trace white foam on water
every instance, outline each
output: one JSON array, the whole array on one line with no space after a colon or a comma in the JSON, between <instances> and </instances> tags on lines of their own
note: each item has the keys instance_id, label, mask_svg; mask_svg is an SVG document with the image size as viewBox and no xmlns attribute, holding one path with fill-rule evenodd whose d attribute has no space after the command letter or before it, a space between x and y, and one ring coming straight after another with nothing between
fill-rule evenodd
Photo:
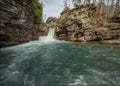
<instances>
[{"instance_id":1,"label":"white foam on water","mask_svg":"<svg viewBox=\"0 0 120 86\"><path fill-rule=\"evenodd\" d=\"M37 86L35 85L35 81L34 77L31 77L30 79L29 75L25 75L24 80L24 85L27 86Z\"/></svg>"},{"instance_id":2,"label":"white foam on water","mask_svg":"<svg viewBox=\"0 0 120 86\"><path fill-rule=\"evenodd\" d=\"M92 74L96 75L91 78L94 79L96 83L102 84L100 83L107 84L109 85L109 82L113 82L113 81L109 76L107 72L104 72L92 69L88 69L86 70L90 73L94 73ZM106 82L106 80L107 80L107 81Z\"/></svg>"},{"instance_id":3,"label":"white foam on water","mask_svg":"<svg viewBox=\"0 0 120 86\"><path fill-rule=\"evenodd\" d=\"M47 36L39 37L39 41L46 44L48 43L57 42L59 41L55 39L54 36L55 32L55 28L49 28L48 35Z\"/></svg>"},{"instance_id":4,"label":"white foam on water","mask_svg":"<svg viewBox=\"0 0 120 86\"><path fill-rule=\"evenodd\" d=\"M55 39L48 36L42 36L44 37L39 37L39 43L44 44L49 44L55 42L59 42L59 41Z\"/></svg>"},{"instance_id":5,"label":"white foam on water","mask_svg":"<svg viewBox=\"0 0 120 86\"><path fill-rule=\"evenodd\" d=\"M17 64L13 63L7 67L9 68L7 69L15 69L16 65Z\"/></svg>"},{"instance_id":6,"label":"white foam on water","mask_svg":"<svg viewBox=\"0 0 120 86\"><path fill-rule=\"evenodd\" d=\"M79 78L78 79L74 79L74 82L73 83L69 83L68 86L87 86L88 84L84 81L84 77L83 76L79 76Z\"/></svg>"},{"instance_id":7,"label":"white foam on water","mask_svg":"<svg viewBox=\"0 0 120 86\"><path fill-rule=\"evenodd\" d=\"M106 74L104 73L103 72L92 69L86 69L87 71L92 72L95 74L97 74L103 76Z\"/></svg>"},{"instance_id":8,"label":"white foam on water","mask_svg":"<svg viewBox=\"0 0 120 86\"><path fill-rule=\"evenodd\" d=\"M65 41L61 40L59 40L55 39L54 35L55 37L55 28L49 28L48 35L46 36L40 36L38 40L34 41L31 41L28 43L23 44L22 47L24 47L25 45L25 47L33 45L37 45L41 46L54 43L65 43Z\"/></svg>"},{"instance_id":9,"label":"white foam on water","mask_svg":"<svg viewBox=\"0 0 120 86\"><path fill-rule=\"evenodd\" d=\"M5 80L7 81L16 79L20 73L19 71L12 71L14 72L9 72L9 73L6 79Z\"/></svg>"},{"instance_id":10,"label":"white foam on water","mask_svg":"<svg viewBox=\"0 0 120 86\"><path fill-rule=\"evenodd\" d=\"M18 74L19 72L20 71L16 71L12 72L12 74Z\"/></svg>"},{"instance_id":11,"label":"white foam on water","mask_svg":"<svg viewBox=\"0 0 120 86\"><path fill-rule=\"evenodd\" d=\"M49 28L48 35L46 36L40 36L38 40L32 41L22 44L14 46L7 47L3 48L0 49L3 50L11 50L12 49L17 51L18 50L21 48L23 49L26 48L24 49L29 48L33 48L31 49L32 51L34 47L32 47L30 46L36 45L43 46L48 44L57 43L70 43L63 40L59 40L55 39L54 34L55 36L55 28ZM35 49L36 49L37 48L35 48Z\"/></svg>"},{"instance_id":12,"label":"white foam on water","mask_svg":"<svg viewBox=\"0 0 120 86\"><path fill-rule=\"evenodd\" d=\"M43 42L48 43L56 41L56 39L54 37L55 28L49 28L48 35L43 37L41 37L40 36L39 41Z\"/></svg>"}]
</instances>

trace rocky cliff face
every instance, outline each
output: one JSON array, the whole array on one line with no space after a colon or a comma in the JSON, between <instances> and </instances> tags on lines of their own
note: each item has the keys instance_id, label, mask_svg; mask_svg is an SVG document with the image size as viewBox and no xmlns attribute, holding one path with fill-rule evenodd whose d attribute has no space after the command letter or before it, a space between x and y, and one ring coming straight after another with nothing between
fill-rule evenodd
<instances>
[{"instance_id":1,"label":"rocky cliff face","mask_svg":"<svg viewBox=\"0 0 120 86\"><path fill-rule=\"evenodd\" d=\"M57 22L57 18L55 17L49 17L46 21L47 26L50 27L56 27Z\"/></svg>"},{"instance_id":2,"label":"rocky cliff face","mask_svg":"<svg viewBox=\"0 0 120 86\"><path fill-rule=\"evenodd\" d=\"M39 29L40 22L41 20L36 18L33 14L34 10L34 1L36 0L0 0L0 47L12 45L23 43L28 41L38 39L39 36L41 32Z\"/></svg>"},{"instance_id":3,"label":"rocky cliff face","mask_svg":"<svg viewBox=\"0 0 120 86\"><path fill-rule=\"evenodd\" d=\"M101 17L97 18L95 18L99 15L96 14L96 9L95 5L91 4L88 5L81 5L81 7L72 9L71 10L69 9L65 10L61 13L61 17L59 19L57 25L58 23L57 27L58 26L56 33L57 38L63 40L76 41L80 42L93 41L99 41L104 40L119 39L120 37L120 22L119 24L117 19L117 22L115 22L107 23L106 26L105 26Z\"/></svg>"}]
</instances>

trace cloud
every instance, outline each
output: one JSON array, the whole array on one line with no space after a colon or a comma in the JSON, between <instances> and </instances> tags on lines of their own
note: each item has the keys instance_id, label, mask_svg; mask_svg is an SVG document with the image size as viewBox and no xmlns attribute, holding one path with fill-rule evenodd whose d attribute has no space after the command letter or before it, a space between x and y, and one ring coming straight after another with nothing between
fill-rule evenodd
<instances>
[{"instance_id":1,"label":"cloud","mask_svg":"<svg viewBox=\"0 0 120 86\"><path fill-rule=\"evenodd\" d=\"M45 19L49 17L51 16L55 17L59 17L60 15L60 14L64 8L64 2L63 4L64 0L42 0L44 7L43 6L44 10L43 16ZM45 18L45 17L46 17L46 18Z\"/></svg>"},{"instance_id":2,"label":"cloud","mask_svg":"<svg viewBox=\"0 0 120 86\"><path fill-rule=\"evenodd\" d=\"M53 17L57 17L58 18L59 17L61 12L63 11L64 7L64 1L66 0L39 0L42 1L44 10L43 15L43 19L46 20L47 18L52 16ZM73 7L72 4L72 0L70 0L71 4L70 2L71 8Z\"/></svg>"}]
</instances>

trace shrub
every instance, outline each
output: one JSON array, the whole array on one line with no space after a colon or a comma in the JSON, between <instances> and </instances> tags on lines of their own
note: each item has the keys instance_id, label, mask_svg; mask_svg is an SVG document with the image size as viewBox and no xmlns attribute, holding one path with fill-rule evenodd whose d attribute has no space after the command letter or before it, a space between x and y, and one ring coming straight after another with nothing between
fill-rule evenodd
<instances>
[{"instance_id":1,"label":"shrub","mask_svg":"<svg viewBox=\"0 0 120 86\"><path fill-rule=\"evenodd\" d=\"M40 4L38 0L34 0L34 4L33 2L34 6L34 9L33 13L34 17L39 18L43 17L42 16L43 11L43 7L41 3Z\"/></svg>"},{"instance_id":2,"label":"shrub","mask_svg":"<svg viewBox=\"0 0 120 86\"><path fill-rule=\"evenodd\" d=\"M39 18L43 17L42 16L42 10L36 9L34 11L34 17Z\"/></svg>"}]
</instances>

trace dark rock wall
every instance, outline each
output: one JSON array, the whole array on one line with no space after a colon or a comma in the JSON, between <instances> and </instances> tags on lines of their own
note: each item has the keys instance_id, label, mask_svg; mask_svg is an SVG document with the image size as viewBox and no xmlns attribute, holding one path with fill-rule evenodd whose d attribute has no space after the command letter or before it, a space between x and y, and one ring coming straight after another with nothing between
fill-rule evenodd
<instances>
[{"instance_id":1,"label":"dark rock wall","mask_svg":"<svg viewBox=\"0 0 120 86\"><path fill-rule=\"evenodd\" d=\"M32 40L38 39L38 38L40 34L39 28L40 20L35 19L35 17L33 15L34 6L33 3L34 0L0 0L0 47L12 45L14 45L26 42Z\"/></svg>"}]
</instances>

